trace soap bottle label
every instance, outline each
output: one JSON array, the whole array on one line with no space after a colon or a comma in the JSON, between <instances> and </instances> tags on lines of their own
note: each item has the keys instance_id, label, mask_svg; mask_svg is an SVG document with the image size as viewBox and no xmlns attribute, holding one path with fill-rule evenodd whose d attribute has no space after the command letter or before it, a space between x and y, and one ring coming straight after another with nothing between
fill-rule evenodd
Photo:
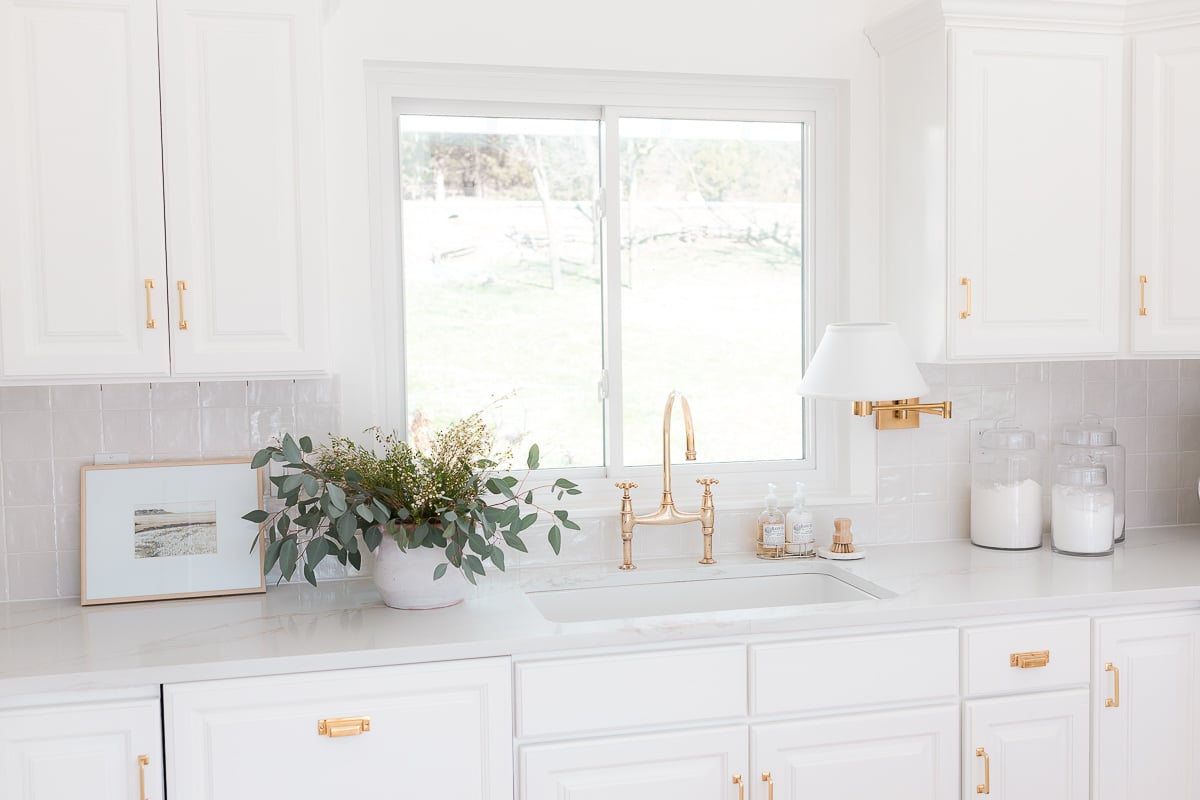
<instances>
[{"instance_id":1,"label":"soap bottle label","mask_svg":"<svg viewBox=\"0 0 1200 800\"><path fill-rule=\"evenodd\" d=\"M784 543L785 531L786 526L782 523L764 523L762 526L762 541L765 546L776 547L782 547Z\"/></svg>"},{"instance_id":2,"label":"soap bottle label","mask_svg":"<svg viewBox=\"0 0 1200 800\"><path fill-rule=\"evenodd\" d=\"M793 524L791 541L797 543L814 541L814 523L809 521L797 522Z\"/></svg>"}]
</instances>

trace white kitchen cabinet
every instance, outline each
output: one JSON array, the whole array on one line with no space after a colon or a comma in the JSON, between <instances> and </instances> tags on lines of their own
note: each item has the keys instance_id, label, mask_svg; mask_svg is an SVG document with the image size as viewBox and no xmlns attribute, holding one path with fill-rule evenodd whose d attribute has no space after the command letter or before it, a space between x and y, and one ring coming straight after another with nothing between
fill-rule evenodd
<instances>
[{"instance_id":1,"label":"white kitchen cabinet","mask_svg":"<svg viewBox=\"0 0 1200 800\"><path fill-rule=\"evenodd\" d=\"M1008 4L989 7L987 27L971 27L973 9L959 7L950 23L921 4L868 31L881 59L883 166L883 317L898 322L918 362L1115 354L1120 350L1123 132L1123 36L1058 30L1000 27Z\"/></svg>"},{"instance_id":2,"label":"white kitchen cabinet","mask_svg":"<svg viewBox=\"0 0 1200 800\"><path fill-rule=\"evenodd\" d=\"M1132 190L1132 348L1137 353L1200 353L1200 259L1200 150L1200 25L1140 34L1133 37Z\"/></svg>"},{"instance_id":3,"label":"white kitchen cabinet","mask_svg":"<svg viewBox=\"0 0 1200 800\"><path fill-rule=\"evenodd\" d=\"M942 705L911 710L855 714L751 726L753 784L757 784L751 797L767 800L772 789L777 800L809 800L813 798L837 798L841 800L875 800L884 796L893 800L951 800L957 797L957 769L959 721L956 705Z\"/></svg>"},{"instance_id":4,"label":"white kitchen cabinet","mask_svg":"<svg viewBox=\"0 0 1200 800\"><path fill-rule=\"evenodd\" d=\"M1145 800L1149 798L1200 798L1200 658L1200 613L1136 616L1099 620L1095 624L1096 657L1093 669L1094 800Z\"/></svg>"},{"instance_id":5,"label":"white kitchen cabinet","mask_svg":"<svg viewBox=\"0 0 1200 800\"><path fill-rule=\"evenodd\" d=\"M982 794L1001 800L1023 800L1027 798L1054 798L1058 800L1088 800L1089 733L1088 724L1089 694L1085 688L1067 691L967 701L964 705L963 728L962 797L970 797Z\"/></svg>"},{"instance_id":6,"label":"white kitchen cabinet","mask_svg":"<svg viewBox=\"0 0 1200 800\"><path fill-rule=\"evenodd\" d=\"M738 787L733 782L734 775L740 775L748 797L753 781L747 771L747 729L739 726L583 740L523 747L520 754L521 767L520 798L526 800L658 800L664 798L686 798L690 800L733 800L738 797Z\"/></svg>"},{"instance_id":7,"label":"white kitchen cabinet","mask_svg":"<svg viewBox=\"0 0 1200 800\"><path fill-rule=\"evenodd\" d=\"M332 797L424 797L463 800L499 800L513 796L511 665L502 658L167 685L164 690L166 750L169 761L167 793L171 800L225 800L229 798L286 797L295 800L327 800Z\"/></svg>"},{"instance_id":8,"label":"white kitchen cabinet","mask_svg":"<svg viewBox=\"0 0 1200 800\"><path fill-rule=\"evenodd\" d=\"M169 369L159 111L158 52L155 0L0 0L0 368L5 378L166 375Z\"/></svg>"},{"instance_id":9,"label":"white kitchen cabinet","mask_svg":"<svg viewBox=\"0 0 1200 800\"><path fill-rule=\"evenodd\" d=\"M325 325L323 167L320 106L323 89L320 40L321 4L318 0L163 0L160 10L162 113L167 251L169 260L174 372L179 375L218 374L303 373L324 369Z\"/></svg>"},{"instance_id":10,"label":"white kitchen cabinet","mask_svg":"<svg viewBox=\"0 0 1200 800\"><path fill-rule=\"evenodd\" d=\"M162 748L159 700L155 699L69 704L0 711L0 796L6 800L162 800L163 794Z\"/></svg>"}]
</instances>

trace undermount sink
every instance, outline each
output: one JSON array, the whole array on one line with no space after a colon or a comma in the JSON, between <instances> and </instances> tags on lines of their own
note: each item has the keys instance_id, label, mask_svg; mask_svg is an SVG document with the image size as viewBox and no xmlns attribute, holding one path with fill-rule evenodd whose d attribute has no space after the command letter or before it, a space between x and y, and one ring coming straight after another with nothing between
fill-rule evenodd
<instances>
[{"instance_id":1,"label":"undermount sink","mask_svg":"<svg viewBox=\"0 0 1200 800\"><path fill-rule=\"evenodd\" d=\"M551 622L575 622L794 606L876 599L892 593L874 586L869 591L822 570L793 573L689 580L685 579L651 583L635 583L577 588L527 591L527 595L544 617Z\"/></svg>"}]
</instances>

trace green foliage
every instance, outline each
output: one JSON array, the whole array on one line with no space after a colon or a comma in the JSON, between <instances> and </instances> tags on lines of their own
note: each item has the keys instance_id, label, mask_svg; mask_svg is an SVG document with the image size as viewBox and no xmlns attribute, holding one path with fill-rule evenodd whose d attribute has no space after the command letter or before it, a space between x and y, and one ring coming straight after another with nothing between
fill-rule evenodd
<instances>
[{"instance_id":1,"label":"green foliage","mask_svg":"<svg viewBox=\"0 0 1200 800\"><path fill-rule=\"evenodd\" d=\"M251 464L255 470L273 462L282 466L284 474L270 477L279 507L276 511L252 510L242 518L261 525L265 538L265 572L278 565L282 578L290 581L299 569L307 581L316 586L315 567L328 556L359 570L361 563L360 542L373 552L387 534L404 550L415 547L442 548L447 559L434 570L434 579L440 579L451 565L473 583L486 573L486 561L503 572L506 563L502 545L524 553L528 550L520 535L544 516L553 523L547 537L556 555L561 548L561 527L578 530L565 509L545 508L533 499L537 491L559 498L580 493L575 484L565 479L527 488L523 479L496 471L509 454L495 455L493 435L476 413L437 432L425 448L414 447L397 436L372 428L379 451L360 445L347 438L336 438L327 446L315 450L309 436L296 439L289 435L256 453ZM534 443L525 460L530 471L538 468L539 450Z\"/></svg>"}]
</instances>

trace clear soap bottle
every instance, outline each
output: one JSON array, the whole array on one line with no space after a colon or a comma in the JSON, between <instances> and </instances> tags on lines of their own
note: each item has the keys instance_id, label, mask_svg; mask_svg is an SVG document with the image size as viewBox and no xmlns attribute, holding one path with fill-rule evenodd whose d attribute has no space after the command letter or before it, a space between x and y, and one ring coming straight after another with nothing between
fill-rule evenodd
<instances>
[{"instance_id":1,"label":"clear soap bottle","mask_svg":"<svg viewBox=\"0 0 1200 800\"><path fill-rule=\"evenodd\" d=\"M793 505L786 518L786 554L806 558L812 558L816 556L813 514L804 507L805 494L805 484L797 482L794 496L792 501Z\"/></svg>"},{"instance_id":2,"label":"clear soap bottle","mask_svg":"<svg viewBox=\"0 0 1200 800\"><path fill-rule=\"evenodd\" d=\"M779 507L779 500L775 493L776 484L768 484L768 493L765 498L765 508L758 518L757 552L759 556L771 558L778 558L784 553L786 522L785 517Z\"/></svg>"}]
</instances>

